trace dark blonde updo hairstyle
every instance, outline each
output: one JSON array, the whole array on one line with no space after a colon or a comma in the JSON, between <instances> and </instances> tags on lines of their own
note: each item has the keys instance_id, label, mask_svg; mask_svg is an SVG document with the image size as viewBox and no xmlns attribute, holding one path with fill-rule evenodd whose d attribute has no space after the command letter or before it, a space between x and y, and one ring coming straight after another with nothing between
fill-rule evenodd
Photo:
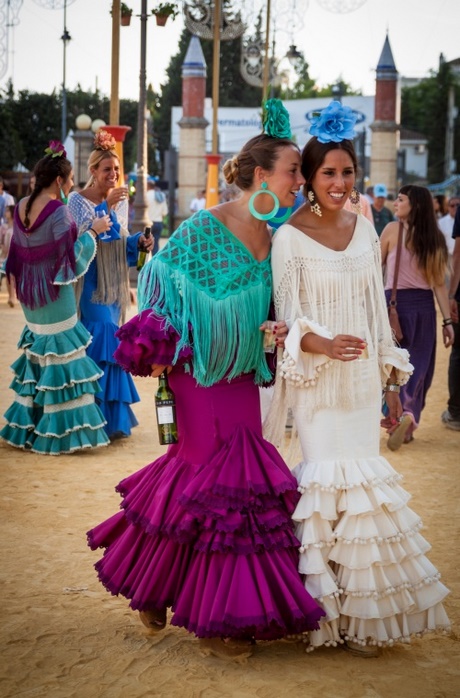
<instances>
[{"instance_id":1,"label":"dark blonde updo hairstyle","mask_svg":"<svg viewBox=\"0 0 460 698\"><path fill-rule=\"evenodd\" d=\"M323 163L328 152L339 149L345 151L350 157L352 161L354 171L356 176L358 172L358 162L352 140L345 140L338 142L321 143L316 137L312 137L306 144L303 149L301 155L301 172L306 181L303 188L303 192L306 198L308 192L312 187L312 182L316 173Z\"/></svg>"},{"instance_id":2,"label":"dark blonde updo hairstyle","mask_svg":"<svg viewBox=\"0 0 460 698\"><path fill-rule=\"evenodd\" d=\"M234 184L241 190L249 190L253 185L255 168L258 166L271 173L279 156L279 152L282 148L289 147L297 149L297 146L290 139L284 138L274 138L263 133L252 138L244 145L239 154L228 160L224 164L222 170L225 180L229 185Z\"/></svg>"}]
</instances>

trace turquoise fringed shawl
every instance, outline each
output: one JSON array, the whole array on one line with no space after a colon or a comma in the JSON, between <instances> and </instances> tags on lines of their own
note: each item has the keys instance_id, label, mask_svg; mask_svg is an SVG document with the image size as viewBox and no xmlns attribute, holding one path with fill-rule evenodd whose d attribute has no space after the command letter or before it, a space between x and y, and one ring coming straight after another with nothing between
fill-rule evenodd
<instances>
[{"instance_id":1,"label":"turquoise fringed shawl","mask_svg":"<svg viewBox=\"0 0 460 698\"><path fill-rule=\"evenodd\" d=\"M260 324L268 318L272 286L270 256L262 262L255 260L242 243L219 221L203 209L182 223L166 245L144 268L139 276L138 291L139 312L151 307L181 336L176 349L175 362L182 348L190 346L193 351L193 374L199 385L210 386L226 377L230 380L240 374L255 371L255 383L262 383L272 379L263 350L263 334L259 329Z\"/></svg>"}]
</instances>

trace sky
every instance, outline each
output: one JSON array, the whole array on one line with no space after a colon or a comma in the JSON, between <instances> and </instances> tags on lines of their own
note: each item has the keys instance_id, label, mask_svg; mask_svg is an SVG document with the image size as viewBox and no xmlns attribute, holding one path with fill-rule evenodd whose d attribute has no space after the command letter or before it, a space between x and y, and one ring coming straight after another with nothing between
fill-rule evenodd
<instances>
[{"instance_id":1,"label":"sky","mask_svg":"<svg viewBox=\"0 0 460 698\"><path fill-rule=\"evenodd\" d=\"M437 69L441 51L447 60L460 59L460 0L365 0L359 9L348 13L334 13L324 9L324 5L344 7L358 4L359 0L271 0L272 22L277 56L281 57L292 42L302 51L309 66L310 75L321 86L334 82L340 77L367 95L375 94L375 70L388 30L395 63L400 75L420 78ZM0 83L0 91L12 78L14 89L49 93L60 88L63 78L63 43L61 39L64 23L63 0L23 0L18 16L19 23L8 31L8 68ZM66 53L66 87L72 91L79 84L83 90L98 90L110 97L111 73L111 0L68 0L67 15L67 29L71 36ZM182 17L172 22L170 18L164 28L157 27L152 15L147 28L147 81L158 91L165 80L170 57L175 54L183 25ZM137 99L139 94L140 38L140 20L134 13L130 27L121 27L119 98ZM246 14L265 0L235 0ZM125 0L135 13L140 11L141 0ZM0 13L5 10L8 0L0 0ZM156 4L154 0L148 0L149 10ZM9 0L17 6L21 0Z\"/></svg>"}]
</instances>

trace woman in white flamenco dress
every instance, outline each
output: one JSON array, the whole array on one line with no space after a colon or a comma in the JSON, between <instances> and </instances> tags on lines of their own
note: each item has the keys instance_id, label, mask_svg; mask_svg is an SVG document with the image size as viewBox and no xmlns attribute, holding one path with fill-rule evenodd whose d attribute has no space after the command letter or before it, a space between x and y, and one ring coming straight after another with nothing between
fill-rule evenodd
<instances>
[{"instance_id":1,"label":"woman in white flamenco dress","mask_svg":"<svg viewBox=\"0 0 460 698\"><path fill-rule=\"evenodd\" d=\"M409 380L412 369L407 351L394 345L387 312L382 281L379 240L373 227L365 217L342 210L355 182L356 160L351 140L332 142L315 137L305 146L302 156L302 171L308 201L275 233L272 252L274 295L277 319L285 319L290 329L278 373L273 401L265 425L266 436L277 445L282 444L286 411L291 407L294 418L294 441L298 440L303 458L293 469L302 495L293 516L297 538L301 541L299 571L304 575L306 589L328 613L318 629L307 634L308 649L345 642L350 650L374 657L378 647L406 641L427 631L448 629L449 622L442 603L449 590L439 581L440 574L425 555L431 547L421 534L422 520L408 506L410 495L399 485L401 477L379 451L382 390L390 410L382 425L392 428L402 412L398 392L400 386ZM341 112L330 108L322 121L340 125Z\"/></svg>"}]
</instances>

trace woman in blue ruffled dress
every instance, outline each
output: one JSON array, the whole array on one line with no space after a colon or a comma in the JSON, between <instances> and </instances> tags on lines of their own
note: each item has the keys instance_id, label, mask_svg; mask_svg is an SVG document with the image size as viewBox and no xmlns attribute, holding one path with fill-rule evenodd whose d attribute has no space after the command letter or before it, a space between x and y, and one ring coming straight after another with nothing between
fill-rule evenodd
<instances>
[{"instance_id":1,"label":"woman in blue ruffled dress","mask_svg":"<svg viewBox=\"0 0 460 698\"><path fill-rule=\"evenodd\" d=\"M14 377L11 387L16 393L15 400L5 414L7 423L0 433L0 437L13 446L44 454L58 455L92 447L108 445L108 439L104 429L105 420L94 399L100 389L98 381L102 373L86 353L92 337L78 320L74 289L77 278L84 274L96 253L96 238L111 227L107 216L88 223L88 229L78 238L75 224L64 202L73 184L72 167L61 144L54 140L35 168L36 183L31 195L20 201L15 211L13 234L5 272L15 279L17 295L25 315L26 325L17 346L24 352L12 366Z\"/></svg>"},{"instance_id":2,"label":"woman in blue ruffled dress","mask_svg":"<svg viewBox=\"0 0 460 698\"><path fill-rule=\"evenodd\" d=\"M316 628L322 612L305 590L297 570L298 546L290 516L298 499L295 480L274 447L262 438L258 385L271 381L271 374L263 348L263 338L271 303L270 230L267 222L278 205L292 206L301 183L299 150L289 139L287 113L273 105L275 122L282 121L284 138L264 133L254 138L223 168L227 181L240 187L241 198L196 213L181 224L165 246L142 271L138 291L140 314L118 330L121 341L115 358L134 375L156 376L170 366L169 380L176 399L179 442L169 447L167 453L120 483L117 489L123 497L122 510L87 534L91 548L106 548L105 554L96 566L100 580L112 594L123 594L153 632L165 628L167 607L173 610L172 625L183 627L203 640L205 652L219 655L250 654L249 639L272 640L303 629ZM280 323L275 335L282 341L284 323Z\"/></svg>"},{"instance_id":3,"label":"woman in blue ruffled dress","mask_svg":"<svg viewBox=\"0 0 460 698\"><path fill-rule=\"evenodd\" d=\"M140 233L130 236L128 232L128 189L117 185L120 174L120 162L115 150L115 139L105 131L99 131L95 138L95 146L90 155L88 165L91 177L87 185L82 191L72 193L69 198L69 209L75 220L80 233L84 231L99 212L108 212L113 223L109 240L102 239L96 257L78 288L77 295L81 321L94 338L88 352L104 374L100 380L101 392L97 397L97 402L107 421L106 430L111 440L129 436L132 428L138 424L130 405L140 400L132 378L121 369L112 358L119 343L115 335L120 323L124 322L126 311L130 303L128 267L136 265L139 247L149 250L153 243Z\"/></svg>"}]
</instances>

